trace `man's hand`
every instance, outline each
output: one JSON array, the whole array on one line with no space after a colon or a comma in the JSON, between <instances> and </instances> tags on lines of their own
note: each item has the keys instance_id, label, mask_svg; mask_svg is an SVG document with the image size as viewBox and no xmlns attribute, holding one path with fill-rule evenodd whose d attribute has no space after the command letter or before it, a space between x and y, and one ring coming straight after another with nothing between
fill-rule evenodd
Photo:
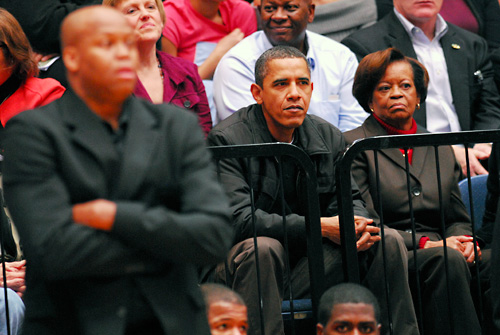
<instances>
[{"instance_id":1,"label":"man's hand","mask_svg":"<svg viewBox=\"0 0 500 335\"><path fill-rule=\"evenodd\" d=\"M44 55L39 53L33 52L33 58L35 59L36 63L43 62L47 61L57 56L58 56L58 54L54 54Z\"/></svg>"},{"instance_id":2,"label":"man's hand","mask_svg":"<svg viewBox=\"0 0 500 335\"><path fill-rule=\"evenodd\" d=\"M369 225L374 221L372 219L368 219L360 216L354 216L355 227L355 231L357 239L357 247L358 251L364 251L370 248L375 242L380 241L380 236L373 236L370 234L378 234L380 230L378 227L373 226ZM338 216L332 217L321 217L321 226L322 236L328 238L333 242L339 245L341 244L340 232Z\"/></svg>"},{"instance_id":3,"label":"man's hand","mask_svg":"<svg viewBox=\"0 0 500 335\"><path fill-rule=\"evenodd\" d=\"M472 176L484 174L488 174L488 171L480 164L479 160L487 159L490 155L491 151L491 146L488 144L477 144L472 148L468 148L469 156L470 174ZM467 167L465 153L465 148L460 146L452 146L454 150L455 156L457 161L461 167L464 175L467 175Z\"/></svg>"},{"instance_id":4,"label":"man's hand","mask_svg":"<svg viewBox=\"0 0 500 335\"><path fill-rule=\"evenodd\" d=\"M451 236L446 239L447 246L460 252L465 258L469 266L475 265L474 252L473 237L465 236ZM443 247L443 240L440 241L427 241L425 245L424 244L424 249L435 247ZM478 257L479 261L482 255L481 250L477 245Z\"/></svg>"},{"instance_id":5,"label":"man's hand","mask_svg":"<svg viewBox=\"0 0 500 335\"><path fill-rule=\"evenodd\" d=\"M381 238L379 234L381 229L370 224L374 221L372 219L368 219L360 216L354 216L354 223L358 220L369 220L366 224L365 230L361 234L361 236L356 243L356 247L358 248L358 251L365 251L371 248L376 242L380 241Z\"/></svg>"},{"instance_id":6,"label":"man's hand","mask_svg":"<svg viewBox=\"0 0 500 335\"><path fill-rule=\"evenodd\" d=\"M15 291L21 298L26 289L25 282L25 272L26 268L25 266L26 262L24 259L23 261L13 262L9 262L5 263L7 287ZM1 263L0 266L0 286L3 287L3 271Z\"/></svg>"},{"instance_id":7,"label":"man's hand","mask_svg":"<svg viewBox=\"0 0 500 335\"><path fill-rule=\"evenodd\" d=\"M341 243L339 223L338 216L333 216L335 217L322 217L320 218L321 226L321 230L322 236L327 238L336 244L340 245Z\"/></svg>"},{"instance_id":8,"label":"man's hand","mask_svg":"<svg viewBox=\"0 0 500 335\"><path fill-rule=\"evenodd\" d=\"M73 216L73 220L77 223L101 230L110 231L113 225L116 213L117 207L114 202L103 199L98 199L88 202L74 205L72 210Z\"/></svg>"}]
</instances>

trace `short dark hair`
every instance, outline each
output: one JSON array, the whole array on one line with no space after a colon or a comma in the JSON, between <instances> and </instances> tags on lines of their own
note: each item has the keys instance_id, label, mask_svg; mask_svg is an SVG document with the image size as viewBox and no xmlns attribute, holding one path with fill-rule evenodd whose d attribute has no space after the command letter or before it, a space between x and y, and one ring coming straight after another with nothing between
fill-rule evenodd
<instances>
[{"instance_id":1,"label":"short dark hair","mask_svg":"<svg viewBox=\"0 0 500 335\"><path fill-rule=\"evenodd\" d=\"M256 62L255 67L255 82L258 86L262 87L264 79L267 75L269 70L268 66L269 62L275 59L298 58L302 58L306 63L310 75L310 69L309 64L306 58L303 53L294 47L288 46L276 46L266 51L260 56Z\"/></svg>"},{"instance_id":2,"label":"short dark hair","mask_svg":"<svg viewBox=\"0 0 500 335\"><path fill-rule=\"evenodd\" d=\"M333 309L337 304L352 303L361 303L373 306L374 313L376 322L379 323L380 317L380 308L377 300L373 293L365 287L358 284L350 283L343 283L334 286L327 290L322 296L319 303L318 312L318 322L324 326L326 326L332 314Z\"/></svg>"},{"instance_id":3,"label":"short dark hair","mask_svg":"<svg viewBox=\"0 0 500 335\"><path fill-rule=\"evenodd\" d=\"M429 80L429 76L424 66L418 60L405 56L402 52L395 48L389 48L369 54L362 59L355 74L353 86L353 95L366 112L371 113L369 106L373 97L373 93L380 80L384 75L389 65L396 62L403 62L407 63L412 67L413 73L413 80L421 104L425 101L427 94L427 88Z\"/></svg>"},{"instance_id":4,"label":"short dark hair","mask_svg":"<svg viewBox=\"0 0 500 335\"><path fill-rule=\"evenodd\" d=\"M0 7L0 50L3 54L7 64L13 68L11 76L17 77L23 84L29 77L38 75L38 66L33 56L33 52L27 37L21 27L18 21L6 10Z\"/></svg>"},{"instance_id":5,"label":"short dark hair","mask_svg":"<svg viewBox=\"0 0 500 335\"><path fill-rule=\"evenodd\" d=\"M231 289L225 286L219 284L211 283L205 283L200 286L203 295L207 310L211 304L215 302L222 301L232 303L239 305L246 306L245 302L240 295Z\"/></svg>"}]
</instances>

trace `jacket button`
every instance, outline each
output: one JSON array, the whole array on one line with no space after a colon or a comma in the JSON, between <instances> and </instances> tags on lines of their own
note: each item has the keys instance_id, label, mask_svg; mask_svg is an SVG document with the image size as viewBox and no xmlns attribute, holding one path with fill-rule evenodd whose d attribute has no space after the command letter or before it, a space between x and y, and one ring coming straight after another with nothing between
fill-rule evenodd
<instances>
[{"instance_id":1,"label":"jacket button","mask_svg":"<svg viewBox=\"0 0 500 335\"><path fill-rule=\"evenodd\" d=\"M191 106L191 102L189 100L185 100L187 101L184 101L183 106L186 108L190 108Z\"/></svg>"},{"instance_id":2,"label":"jacket button","mask_svg":"<svg viewBox=\"0 0 500 335\"><path fill-rule=\"evenodd\" d=\"M412 194L417 197L421 195L421 190L419 188L415 188L412 190Z\"/></svg>"}]
</instances>

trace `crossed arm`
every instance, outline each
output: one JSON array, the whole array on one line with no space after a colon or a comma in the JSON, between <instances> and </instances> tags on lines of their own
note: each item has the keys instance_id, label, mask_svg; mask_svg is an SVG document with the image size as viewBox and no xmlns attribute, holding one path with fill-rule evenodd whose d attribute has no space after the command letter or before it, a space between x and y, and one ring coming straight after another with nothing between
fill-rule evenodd
<instances>
[{"instance_id":1,"label":"crossed arm","mask_svg":"<svg viewBox=\"0 0 500 335\"><path fill-rule=\"evenodd\" d=\"M88 189L77 194L75 190L80 188L77 180L81 172L68 167L71 161L78 163L69 140L54 130L48 130L50 122L41 118L34 122L26 122L25 118L10 120L5 143L6 162L4 171L5 193L9 208L20 232L30 267L42 268L45 275L52 280L86 276L116 276L133 273L153 273L164 270L167 263L187 262L198 264L214 263L223 258L230 244L232 233L228 224L227 209L223 195L215 179L210 156L206 151L201 133L196 136L179 122L176 131L186 134L180 140L182 144L170 144L184 153L176 158L183 170L177 179L178 184L168 189L179 204L171 207L166 202L135 199L110 201L90 195L82 196L82 193L92 193ZM196 118L190 115L186 122L189 129L197 129ZM93 181L103 177L95 174ZM159 188L152 194L158 194Z\"/></svg>"}]
</instances>

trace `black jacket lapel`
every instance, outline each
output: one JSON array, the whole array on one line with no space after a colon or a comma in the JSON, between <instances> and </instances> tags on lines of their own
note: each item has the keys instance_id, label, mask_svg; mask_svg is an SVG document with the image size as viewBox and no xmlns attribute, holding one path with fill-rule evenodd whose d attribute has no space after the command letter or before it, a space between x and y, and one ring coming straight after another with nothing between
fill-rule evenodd
<instances>
[{"instance_id":1,"label":"black jacket lapel","mask_svg":"<svg viewBox=\"0 0 500 335\"><path fill-rule=\"evenodd\" d=\"M148 168L159 139L160 135L158 115L155 115L152 110L147 108L148 103L141 101L136 98L128 100L124 106L124 109L129 109L130 114L130 118L127 130L121 166L118 180L118 184L113 193L114 197L121 198L133 198L134 193L140 185L148 172Z\"/></svg>"},{"instance_id":2,"label":"black jacket lapel","mask_svg":"<svg viewBox=\"0 0 500 335\"><path fill-rule=\"evenodd\" d=\"M98 163L108 178L117 172L119 160L119 156L106 129L102 119L89 109L87 105L77 96L73 92L69 91L56 103L61 103L62 118L65 123L74 144L82 148L90 154Z\"/></svg>"}]
</instances>

